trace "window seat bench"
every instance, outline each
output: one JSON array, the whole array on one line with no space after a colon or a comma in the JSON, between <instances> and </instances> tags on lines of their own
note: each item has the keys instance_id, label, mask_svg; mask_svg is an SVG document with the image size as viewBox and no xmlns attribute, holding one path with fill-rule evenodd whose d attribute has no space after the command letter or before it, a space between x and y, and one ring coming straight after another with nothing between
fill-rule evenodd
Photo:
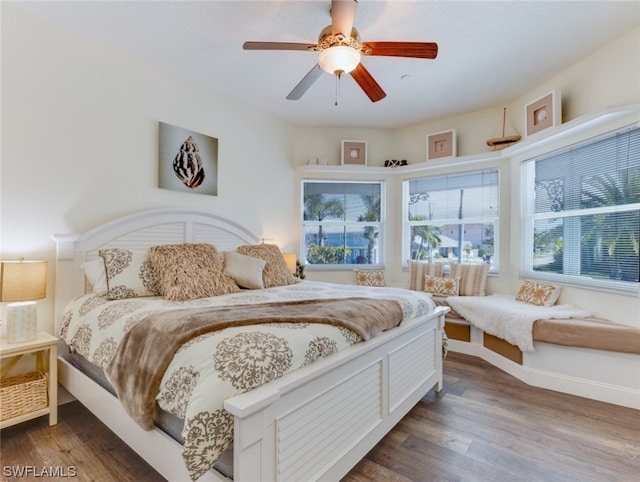
<instances>
[{"instance_id":1,"label":"window seat bench","mask_svg":"<svg viewBox=\"0 0 640 482\"><path fill-rule=\"evenodd\" d=\"M517 347L502 339L484 332L452 310L446 316L445 330L447 334L449 350L479 356L528 384L616 404L640 409L640 328L624 325L600 318L586 317L563 319L541 319L533 323L534 352L524 352ZM447 297L433 296L436 305L448 306Z\"/></svg>"}]
</instances>

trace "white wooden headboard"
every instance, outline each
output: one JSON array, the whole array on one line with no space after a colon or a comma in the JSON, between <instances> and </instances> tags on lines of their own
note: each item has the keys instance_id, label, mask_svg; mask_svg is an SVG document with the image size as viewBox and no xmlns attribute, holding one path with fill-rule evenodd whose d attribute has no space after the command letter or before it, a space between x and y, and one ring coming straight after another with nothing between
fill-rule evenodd
<instances>
[{"instance_id":1,"label":"white wooden headboard","mask_svg":"<svg viewBox=\"0 0 640 482\"><path fill-rule=\"evenodd\" d=\"M98 226L82 235L54 234L53 238L56 243L56 263L55 316L57 333L64 309L70 300L85 293L86 286L84 274L81 267L84 262L97 258L99 248L113 248L146 249L155 245L189 242L213 244L219 251L236 249L239 245L259 243L259 238L233 221L212 214L186 209L175 208L146 211L122 217Z\"/></svg>"}]
</instances>

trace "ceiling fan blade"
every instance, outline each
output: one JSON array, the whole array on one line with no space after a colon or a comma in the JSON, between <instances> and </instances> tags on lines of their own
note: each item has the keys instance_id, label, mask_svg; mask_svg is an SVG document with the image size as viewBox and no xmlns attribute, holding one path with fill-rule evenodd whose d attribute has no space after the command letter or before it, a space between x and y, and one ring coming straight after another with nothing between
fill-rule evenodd
<instances>
[{"instance_id":1,"label":"ceiling fan blade","mask_svg":"<svg viewBox=\"0 0 640 482\"><path fill-rule=\"evenodd\" d=\"M243 44L243 49L246 50L310 50L317 46L315 44L298 43L282 42L256 42L248 41Z\"/></svg>"},{"instance_id":2,"label":"ceiling fan blade","mask_svg":"<svg viewBox=\"0 0 640 482\"><path fill-rule=\"evenodd\" d=\"M384 42L367 42L363 43L364 48L363 54L373 56L387 56L404 57L430 59L436 59L438 52L438 47L437 43L429 42ZM365 47L369 47L371 51L367 52Z\"/></svg>"},{"instance_id":3,"label":"ceiling fan blade","mask_svg":"<svg viewBox=\"0 0 640 482\"><path fill-rule=\"evenodd\" d=\"M372 102L376 102L386 97L386 93L382 89L362 63L359 63L357 67L350 73L356 82L362 89Z\"/></svg>"},{"instance_id":4,"label":"ceiling fan blade","mask_svg":"<svg viewBox=\"0 0 640 482\"><path fill-rule=\"evenodd\" d=\"M347 39L350 38L356 13L357 5L357 0L332 0L330 12L332 21L332 35L336 35L341 33L346 36Z\"/></svg>"},{"instance_id":5,"label":"ceiling fan blade","mask_svg":"<svg viewBox=\"0 0 640 482\"><path fill-rule=\"evenodd\" d=\"M323 71L317 63L302 79L287 96L286 99L291 100L299 100L304 94L323 73Z\"/></svg>"}]
</instances>

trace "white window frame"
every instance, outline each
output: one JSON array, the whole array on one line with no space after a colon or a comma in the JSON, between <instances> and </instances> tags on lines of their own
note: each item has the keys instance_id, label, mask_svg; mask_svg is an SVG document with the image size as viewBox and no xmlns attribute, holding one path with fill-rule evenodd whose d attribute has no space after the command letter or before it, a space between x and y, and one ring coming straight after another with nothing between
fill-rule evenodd
<instances>
[{"instance_id":1,"label":"white window frame","mask_svg":"<svg viewBox=\"0 0 640 482\"><path fill-rule=\"evenodd\" d=\"M300 258L306 270L327 270L384 269L385 265L385 238L386 196L386 182L379 180L369 180L365 181L359 180L312 179L311 179L301 179L300 188ZM363 221L361 222L353 221L313 221L304 219L304 189L307 183L359 184L378 184L380 187L380 222ZM378 255L378 263L372 264L343 263L339 264L330 264L308 263L306 260L306 228L321 226L321 224L325 226L342 227L347 230L356 230L363 227L374 225L378 227L377 247Z\"/></svg>"},{"instance_id":2,"label":"white window frame","mask_svg":"<svg viewBox=\"0 0 640 482\"><path fill-rule=\"evenodd\" d=\"M521 216L522 236L521 277L546 282L621 294L629 294L637 296L640 291L640 283L600 278L590 278L584 275L577 275L537 271L533 269L534 261L533 253L535 221L547 219L578 219L582 216L629 212L640 210L640 203L630 204L621 209L621 205L582 209L576 209L557 212L535 213L535 168L536 158L543 158L553 154L553 150L535 157L521 162L521 172L522 212ZM579 271L580 265L579 246L573 250L565 249L563 261L569 265L565 271ZM574 146L585 145L615 135L621 131L629 130L635 126L628 126L566 147L560 150L569 149Z\"/></svg>"},{"instance_id":3,"label":"white window frame","mask_svg":"<svg viewBox=\"0 0 640 482\"><path fill-rule=\"evenodd\" d=\"M411 257L409 236L412 226L432 225L437 226L445 225L486 224L492 224L494 228L494 234L493 252L490 274L498 274L500 269L500 213L498 208L498 216L476 218L448 219L421 220L417 221L409 220L409 210L410 182L419 179L434 177L442 177L451 175L480 172L485 170L496 171L498 175L498 187L497 185L498 198L497 202L500 206L500 193L501 173L499 168L495 167L489 167L487 168L442 174L405 179L402 184L402 268L408 268L408 261ZM448 271L448 264L445 264L445 271ZM456 257L455 261L459 261Z\"/></svg>"}]
</instances>

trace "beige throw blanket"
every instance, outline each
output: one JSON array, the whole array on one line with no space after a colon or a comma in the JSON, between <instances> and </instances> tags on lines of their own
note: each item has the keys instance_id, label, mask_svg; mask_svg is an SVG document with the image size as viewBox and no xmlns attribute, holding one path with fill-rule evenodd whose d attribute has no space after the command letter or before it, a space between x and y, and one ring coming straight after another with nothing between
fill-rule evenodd
<instances>
[{"instance_id":1,"label":"beige throw blanket","mask_svg":"<svg viewBox=\"0 0 640 482\"><path fill-rule=\"evenodd\" d=\"M148 430L153 427L153 416L155 401L163 375L177 350L186 342L203 334L229 327L263 323L322 323L345 327L356 333L365 341L380 332L398 325L404 317L400 303L394 300L363 298L349 298L344 299L307 300L227 307L213 307L176 310L149 315L125 334L114 356L105 371L126 411L139 425Z\"/></svg>"}]
</instances>

